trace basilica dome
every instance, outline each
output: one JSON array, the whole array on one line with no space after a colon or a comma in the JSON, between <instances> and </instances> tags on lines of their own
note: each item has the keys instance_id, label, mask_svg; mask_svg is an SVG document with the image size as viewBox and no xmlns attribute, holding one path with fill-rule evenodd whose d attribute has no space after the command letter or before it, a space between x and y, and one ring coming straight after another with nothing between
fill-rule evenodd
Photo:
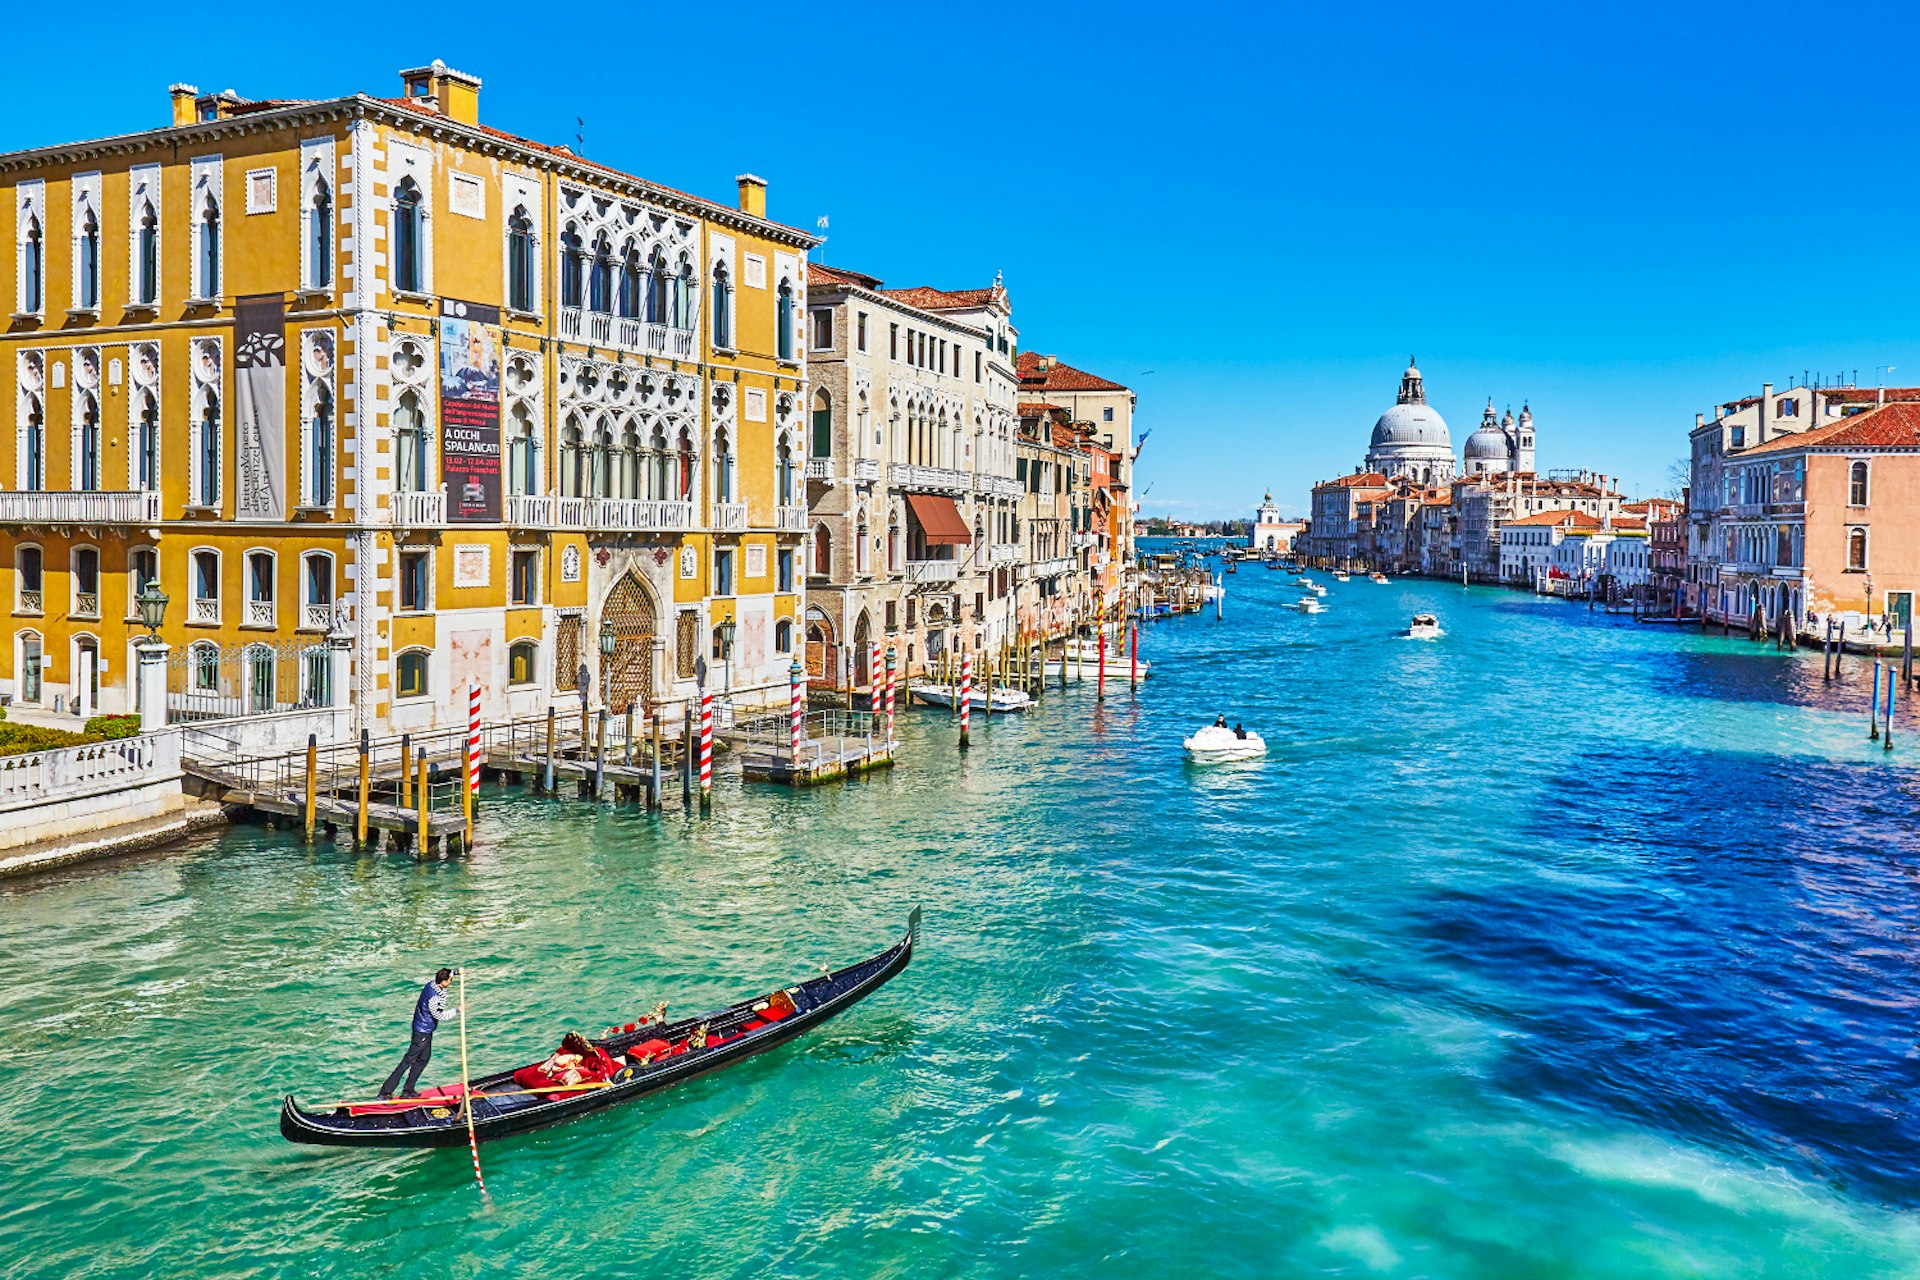
<instances>
[{"instance_id":1,"label":"basilica dome","mask_svg":"<svg viewBox=\"0 0 1920 1280\"><path fill-rule=\"evenodd\" d=\"M1511 459L1509 436L1499 426L1490 400L1480 425L1469 437L1464 448L1464 462L1469 473L1486 470L1506 470Z\"/></svg>"},{"instance_id":2,"label":"basilica dome","mask_svg":"<svg viewBox=\"0 0 1920 1280\"><path fill-rule=\"evenodd\" d=\"M1381 415L1374 426L1366 459L1369 469L1391 476L1402 475L1429 484L1444 483L1453 477L1454 465L1450 433L1444 418L1426 402L1421 372L1411 360L1402 378L1396 404Z\"/></svg>"}]
</instances>

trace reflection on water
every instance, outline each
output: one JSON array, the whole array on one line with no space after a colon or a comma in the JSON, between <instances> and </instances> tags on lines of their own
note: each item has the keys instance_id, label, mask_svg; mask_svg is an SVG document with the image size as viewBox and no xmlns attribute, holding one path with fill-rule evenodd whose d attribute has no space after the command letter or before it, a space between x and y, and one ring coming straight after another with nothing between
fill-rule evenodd
<instances>
[{"instance_id":1,"label":"reflection on water","mask_svg":"<svg viewBox=\"0 0 1920 1280\"><path fill-rule=\"evenodd\" d=\"M0 1274L466 1276L602 1256L666 1274L1106 1276L1149 1265L1240 1277L1372 1271L1424 1276L1901 1274L1912 1267L1915 915L1913 728L1902 706L1891 756L1865 740L1866 667L1824 681L1818 659L1496 591L1420 581L1331 583L1327 614L1298 615L1281 574L1235 575L1225 611L1155 625L1142 639L1155 676L1141 691L1055 690L1029 715L978 720L965 758L946 712L903 713L903 765L890 775L806 794L723 785L711 819L594 808L489 788L472 857L428 864L243 828L171 853L0 889ZM547 1053L565 1029L622 1023L660 998L689 1013L865 955L895 936L915 903L926 906L924 945L908 972L861 1007L781 1050L598 1117L483 1149L495 1210L482 1210L462 1151L370 1155L288 1147L274 1129L280 1093L340 1097L377 1083L401 1052L412 993L438 963L467 965L472 1057L490 1067ZM1267 739L1264 760L1194 769L1180 740L1221 713ZM1439 616L1443 640L1401 643L1414 612ZM455 1071L457 1041L442 1033L429 1079Z\"/></svg>"}]
</instances>

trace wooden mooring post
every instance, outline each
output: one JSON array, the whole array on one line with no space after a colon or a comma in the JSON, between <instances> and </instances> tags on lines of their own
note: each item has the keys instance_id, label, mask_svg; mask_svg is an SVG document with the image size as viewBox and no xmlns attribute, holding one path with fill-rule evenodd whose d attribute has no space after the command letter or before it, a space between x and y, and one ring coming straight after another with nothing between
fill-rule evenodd
<instances>
[{"instance_id":1,"label":"wooden mooring post","mask_svg":"<svg viewBox=\"0 0 1920 1280\"><path fill-rule=\"evenodd\" d=\"M594 768L592 786L592 797L597 800L604 798L605 772L605 754L608 713L604 705L599 712L598 731L593 751Z\"/></svg>"},{"instance_id":2,"label":"wooden mooring post","mask_svg":"<svg viewBox=\"0 0 1920 1280\"><path fill-rule=\"evenodd\" d=\"M547 715L545 753L544 792L552 796L556 790L555 751L557 709L550 704Z\"/></svg>"},{"instance_id":3,"label":"wooden mooring post","mask_svg":"<svg viewBox=\"0 0 1920 1280\"><path fill-rule=\"evenodd\" d=\"M400 752L401 808L406 809L413 808L413 782L411 764L414 758L412 752L410 734L403 733L401 739Z\"/></svg>"},{"instance_id":4,"label":"wooden mooring post","mask_svg":"<svg viewBox=\"0 0 1920 1280\"><path fill-rule=\"evenodd\" d=\"M365 847L368 837L371 775L370 762L370 731L363 728L360 735L358 783L355 833L357 846Z\"/></svg>"},{"instance_id":5,"label":"wooden mooring post","mask_svg":"<svg viewBox=\"0 0 1920 1280\"><path fill-rule=\"evenodd\" d=\"M316 827L318 787L317 782L317 734L309 733L306 753L305 770L304 838L309 844L313 841Z\"/></svg>"},{"instance_id":6,"label":"wooden mooring post","mask_svg":"<svg viewBox=\"0 0 1920 1280\"><path fill-rule=\"evenodd\" d=\"M414 792L417 800L416 856L426 856L430 848L429 806L430 802L429 778L426 748L419 748L417 756L417 775Z\"/></svg>"},{"instance_id":7,"label":"wooden mooring post","mask_svg":"<svg viewBox=\"0 0 1920 1280\"><path fill-rule=\"evenodd\" d=\"M1879 697L1882 663L1876 659L1872 675L1872 684L1870 698L1870 741L1878 739L1879 707Z\"/></svg>"},{"instance_id":8,"label":"wooden mooring post","mask_svg":"<svg viewBox=\"0 0 1920 1280\"><path fill-rule=\"evenodd\" d=\"M661 808L661 715L656 709L651 716L651 737L652 741L651 770L651 780L647 805L655 809Z\"/></svg>"}]
</instances>

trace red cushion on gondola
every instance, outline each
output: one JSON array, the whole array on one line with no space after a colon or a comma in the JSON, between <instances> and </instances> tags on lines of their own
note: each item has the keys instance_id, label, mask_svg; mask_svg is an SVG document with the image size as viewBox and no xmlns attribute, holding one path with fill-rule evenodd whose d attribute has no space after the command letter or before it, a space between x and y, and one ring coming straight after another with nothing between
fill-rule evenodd
<instances>
[{"instance_id":1,"label":"red cushion on gondola","mask_svg":"<svg viewBox=\"0 0 1920 1280\"><path fill-rule=\"evenodd\" d=\"M771 1006L763 1011L757 1011L757 1016L771 1022L776 1022L788 1016L792 1010Z\"/></svg>"},{"instance_id":2,"label":"red cushion on gondola","mask_svg":"<svg viewBox=\"0 0 1920 1280\"><path fill-rule=\"evenodd\" d=\"M743 1031L750 1032L769 1024L757 1018L744 1024Z\"/></svg>"},{"instance_id":3,"label":"red cushion on gondola","mask_svg":"<svg viewBox=\"0 0 1920 1280\"><path fill-rule=\"evenodd\" d=\"M459 1084L448 1084L421 1091L417 1097L412 1099L399 1099L383 1102L372 1102L348 1107L349 1115L364 1115L393 1114L423 1106L445 1105L456 1102L463 1096L466 1087Z\"/></svg>"},{"instance_id":4,"label":"red cushion on gondola","mask_svg":"<svg viewBox=\"0 0 1920 1280\"><path fill-rule=\"evenodd\" d=\"M668 1050L669 1046L667 1041L655 1038L642 1042L631 1047L625 1051L630 1060L635 1061L648 1055L659 1056Z\"/></svg>"}]
</instances>

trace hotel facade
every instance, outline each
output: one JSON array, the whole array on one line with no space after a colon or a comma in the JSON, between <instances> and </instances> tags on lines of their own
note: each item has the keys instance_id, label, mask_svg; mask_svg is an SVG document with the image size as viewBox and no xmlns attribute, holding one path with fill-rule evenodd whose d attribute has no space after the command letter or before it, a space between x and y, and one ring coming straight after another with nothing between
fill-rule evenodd
<instances>
[{"instance_id":1,"label":"hotel facade","mask_svg":"<svg viewBox=\"0 0 1920 1280\"><path fill-rule=\"evenodd\" d=\"M765 217L765 183L743 175L736 206L699 199L479 124L479 79L436 64L403 72L400 96L256 102L174 86L169 127L0 155L12 244L0 290L12 303L0 373L15 422L0 459L0 564L13 638L0 652L0 691L17 704L64 710L129 710L138 597L151 583L170 598L158 635L169 647L168 718L351 704L356 725L384 733L465 722L467 686L480 687L488 716L537 714L560 699L651 710L688 698L702 679L741 705L783 704L800 633L806 532L806 254L816 239Z\"/></svg>"}]
</instances>

